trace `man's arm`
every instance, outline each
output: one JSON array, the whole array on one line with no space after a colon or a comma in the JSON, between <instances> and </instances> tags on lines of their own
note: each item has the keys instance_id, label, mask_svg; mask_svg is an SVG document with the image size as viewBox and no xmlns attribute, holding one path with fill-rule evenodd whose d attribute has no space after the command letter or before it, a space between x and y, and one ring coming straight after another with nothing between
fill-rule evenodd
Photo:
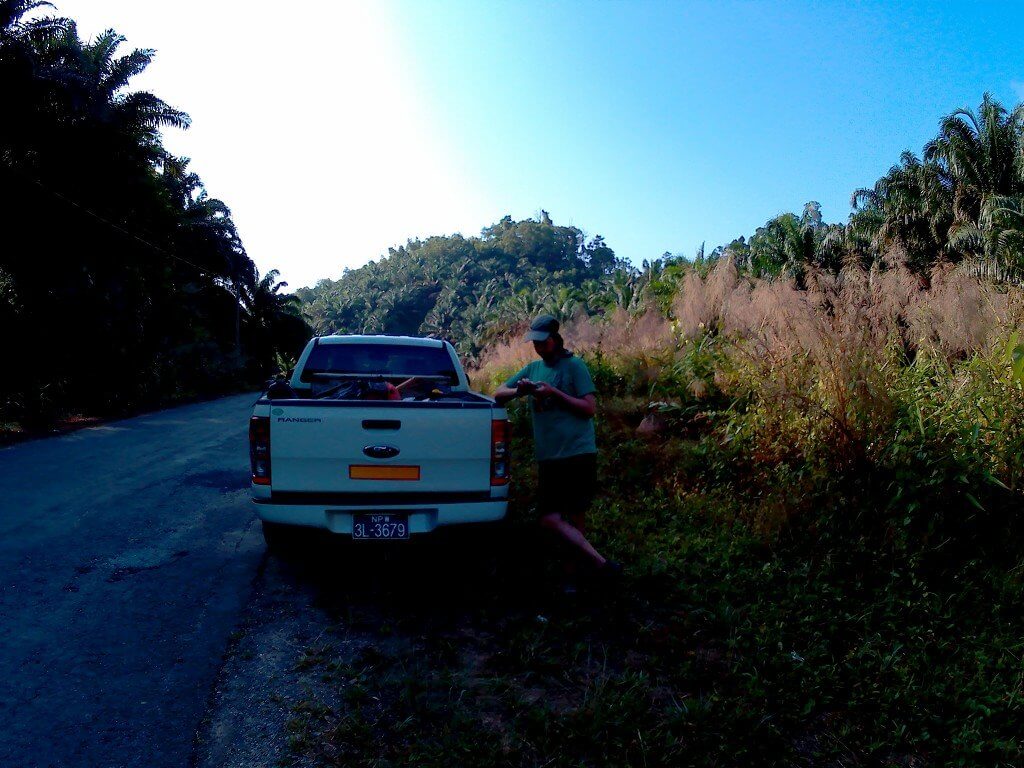
<instances>
[{"instance_id":1,"label":"man's arm","mask_svg":"<svg viewBox=\"0 0 1024 768\"><path fill-rule=\"evenodd\" d=\"M518 390L502 386L494 392L494 399L498 405L504 405L519 395L517 391Z\"/></svg>"},{"instance_id":2,"label":"man's arm","mask_svg":"<svg viewBox=\"0 0 1024 768\"><path fill-rule=\"evenodd\" d=\"M396 389L400 392L404 392L408 388L415 384L419 381L419 377L412 377L407 379L396 385Z\"/></svg>"},{"instance_id":3,"label":"man's arm","mask_svg":"<svg viewBox=\"0 0 1024 768\"><path fill-rule=\"evenodd\" d=\"M528 394L531 390L532 382L528 377L528 373L531 365L527 364L514 375L505 381L502 385L498 387L494 394L495 401L499 405L503 405L514 398ZM510 383L515 385L510 387Z\"/></svg>"},{"instance_id":4,"label":"man's arm","mask_svg":"<svg viewBox=\"0 0 1024 768\"><path fill-rule=\"evenodd\" d=\"M495 400L498 405L503 405L508 402L517 397L527 394L527 388L533 383L526 379L521 379L519 385L525 383L526 387L519 386L512 388L502 385L495 391L494 396Z\"/></svg>"}]
</instances>

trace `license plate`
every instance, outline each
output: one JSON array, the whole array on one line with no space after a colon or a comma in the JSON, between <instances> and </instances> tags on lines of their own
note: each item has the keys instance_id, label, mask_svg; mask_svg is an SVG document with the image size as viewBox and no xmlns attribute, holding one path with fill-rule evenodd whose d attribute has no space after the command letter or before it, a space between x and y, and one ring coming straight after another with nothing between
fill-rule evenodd
<instances>
[{"instance_id":1,"label":"license plate","mask_svg":"<svg viewBox=\"0 0 1024 768\"><path fill-rule=\"evenodd\" d=\"M410 534L409 529L408 514L355 514L353 520L353 539L366 540L401 540L408 539Z\"/></svg>"}]
</instances>

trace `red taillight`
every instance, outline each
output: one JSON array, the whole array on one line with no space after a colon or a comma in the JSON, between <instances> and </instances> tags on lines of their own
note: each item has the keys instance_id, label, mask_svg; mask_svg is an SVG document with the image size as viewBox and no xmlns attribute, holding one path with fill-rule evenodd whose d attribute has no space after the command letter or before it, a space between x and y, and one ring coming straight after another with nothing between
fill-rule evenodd
<instances>
[{"instance_id":1,"label":"red taillight","mask_svg":"<svg viewBox=\"0 0 1024 768\"><path fill-rule=\"evenodd\" d=\"M491 486L499 486L508 484L510 477L510 462L509 425L507 420L492 420L491 450Z\"/></svg>"},{"instance_id":2,"label":"red taillight","mask_svg":"<svg viewBox=\"0 0 1024 768\"><path fill-rule=\"evenodd\" d=\"M255 416L250 418L249 433L251 469L252 483L262 485L271 485L270 426L270 418Z\"/></svg>"}]
</instances>

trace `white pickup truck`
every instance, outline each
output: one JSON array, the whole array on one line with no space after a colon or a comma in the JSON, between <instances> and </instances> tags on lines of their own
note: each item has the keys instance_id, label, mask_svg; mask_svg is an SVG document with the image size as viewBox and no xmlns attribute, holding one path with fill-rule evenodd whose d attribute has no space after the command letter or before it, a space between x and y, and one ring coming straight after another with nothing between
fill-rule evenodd
<instances>
[{"instance_id":1,"label":"white pickup truck","mask_svg":"<svg viewBox=\"0 0 1024 768\"><path fill-rule=\"evenodd\" d=\"M470 390L467 377L451 344L435 339L390 336L340 335L313 338L301 354L289 383L271 386L255 404L249 426L252 496L269 547L278 546L300 526L323 529L359 540L408 539L411 535L429 532L438 526L499 520L506 515L509 477L508 421L506 411L490 398Z\"/></svg>"}]
</instances>

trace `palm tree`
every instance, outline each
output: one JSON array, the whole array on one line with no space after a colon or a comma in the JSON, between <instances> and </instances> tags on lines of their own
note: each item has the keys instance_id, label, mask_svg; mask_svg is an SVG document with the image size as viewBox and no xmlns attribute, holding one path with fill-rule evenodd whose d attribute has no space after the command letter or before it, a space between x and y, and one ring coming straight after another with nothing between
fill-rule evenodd
<instances>
[{"instance_id":1,"label":"palm tree","mask_svg":"<svg viewBox=\"0 0 1024 768\"><path fill-rule=\"evenodd\" d=\"M556 317L571 318L581 306L579 290L572 286L563 284L555 286L550 298L548 308Z\"/></svg>"},{"instance_id":2,"label":"palm tree","mask_svg":"<svg viewBox=\"0 0 1024 768\"><path fill-rule=\"evenodd\" d=\"M979 218L983 201L989 195L1012 195L1024 192L1024 181L1021 174L1022 133L1024 129L1024 104L1010 112L986 92L977 112L967 108L958 109L941 121L939 136L925 146L925 159L940 164L954 186L953 209L956 224L976 223Z\"/></svg>"},{"instance_id":3,"label":"palm tree","mask_svg":"<svg viewBox=\"0 0 1024 768\"><path fill-rule=\"evenodd\" d=\"M126 39L111 29L102 32L93 41L85 42L79 37L76 25L70 21L48 35L39 38L37 46L41 60L45 63L50 77L59 79L64 87L68 112L75 123L108 125L124 140L126 146L141 152L153 163L161 160L162 151L160 130L165 127L187 128L190 124L190 117L147 91L124 92L132 78L142 73L151 62L155 53L152 49L135 49L123 56L117 56L117 50Z\"/></svg>"},{"instance_id":4,"label":"palm tree","mask_svg":"<svg viewBox=\"0 0 1024 768\"><path fill-rule=\"evenodd\" d=\"M206 270L206 274L230 293L235 299L234 324L234 343L236 352L241 350L241 316L247 295L251 294L257 281L255 266L247 255L231 216L231 210L220 200L209 196L197 174L188 170L189 158L179 158L163 152L160 177L164 188L179 211L176 245L178 250L189 253L191 265ZM191 274L189 279L195 281L201 275Z\"/></svg>"},{"instance_id":5,"label":"palm tree","mask_svg":"<svg viewBox=\"0 0 1024 768\"><path fill-rule=\"evenodd\" d=\"M1024 193L1024 104L1010 112L986 93L978 110L960 109L943 119L938 137L926 146L926 156L932 158L943 167L953 186L953 220L949 232L951 250L967 260L965 267L970 272L990 279L1019 281L1021 277L1020 220L1021 197Z\"/></svg>"},{"instance_id":6,"label":"palm tree","mask_svg":"<svg viewBox=\"0 0 1024 768\"><path fill-rule=\"evenodd\" d=\"M870 188L857 189L852 195L851 204L854 210L850 224L854 238L869 239L879 256L897 252L910 268L919 272L926 271L944 251L948 241L948 233L952 220L952 197L951 186L942 167L934 160L922 161L910 151L903 153L899 164L894 166Z\"/></svg>"},{"instance_id":7,"label":"palm tree","mask_svg":"<svg viewBox=\"0 0 1024 768\"><path fill-rule=\"evenodd\" d=\"M966 223L955 227L950 246L967 253L979 253L981 258L970 259L965 265L966 270L972 274L1002 282L1013 282L1020 284L1024 279L1024 197L989 195L983 202L978 224Z\"/></svg>"},{"instance_id":8,"label":"palm tree","mask_svg":"<svg viewBox=\"0 0 1024 768\"><path fill-rule=\"evenodd\" d=\"M282 294L281 291L288 286L287 282L279 280L280 274L278 270L272 269L257 279L243 295L244 306L248 317L258 327L269 328L275 319L282 315L298 315L301 302L294 294Z\"/></svg>"},{"instance_id":9,"label":"palm tree","mask_svg":"<svg viewBox=\"0 0 1024 768\"><path fill-rule=\"evenodd\" d=\"M756 231L750 242L751 266L755 274L770 276L785 274L800 280L806 266L814 261L816 246L814 225L810 222L805 222L792 213L786 213L772 219Z\"/></svg>"},{"instance_id":10,"label":"palm tree","mask_svg":"<svg viewBox=\"0 0 1024 768\"><path fill-rule=\"evenodd\" d=\"M148 66L154 53L147 49L125 49L124 38L111 30L83 42L73 22L47 15L48 3L31 0L0 0L0 73L5 109L0 125L0 206L13 223L0 256L0 310L10 327L16 355L28 359L32 375L13 386L0 385L0 408L51 382L64 382L61 406L105 410L113 401L93 373L99 366L121 381L126 402L152 401L183 391L203 391L217 378L265 369L269 350L292 349L309 331L295 311L296 300L283 294L276 273L260 277L246 254L226 204L209 196L185 159L170 157L162 147L160 129L189 126L188 116L148 92L132 90L132 79ZM38 340L71 323L92 342L55 359L30 359ZM235 353L227 356L233 305ZM17 406L31 415L32 406Z\"/></svg>"},{"instance_id":11,"label":"palm tree","mask_svg":"<svg viewBox=\"0 0 1024 768\"><path fill-rule=\"evenodd\" d=\"M643 285L636 271L632 269L621 269L605 276L602 280L603 288L603 302L607 309L620 308L631 313L637 311L643 303Z\"/></svg>"},{"instance_id":12,"label":"palm tree","mask_svg":"<svg viewBox=\"0 0 1024 768\"><path fill-rule=\"evenodd\" d=\"M864 255L861 242L857 239L855 234L850 226L835 223L823 225L816 245L815 260L817 265L829 271L836 272L846 263L864 263Z\"/></svg>"},{"instance_id":13,"label":"palm tree","mask_svg":"<svg viewBox=\"0 0 1024 768\"><path fill-rule=\"evenodd\" d=\"M38 52L52 38L63 31L71 23L66 19L48 16L31 18L40 9L52 7L49 3L26 0L0 0L0 81L3 85L4 114L10 116L0 121L0 169L24 164L25 158L33 155L33 144L40 131L37 119L53 101L52 89L49 82L43 78L44 67Z\"/></svg>"},{"instance_id":14,"label":"palm tree","mask_svg":"<svg viewBox=\"0 0 1024 768\"><path fill-rule=\"evenodd\" d=\"M31 50L57 33L66 29L70 23L67 18L48 16L28 18L41 9L54 7L52 3L38 0L0 0L0 50Z\"/></svg>"}]
</instances>

